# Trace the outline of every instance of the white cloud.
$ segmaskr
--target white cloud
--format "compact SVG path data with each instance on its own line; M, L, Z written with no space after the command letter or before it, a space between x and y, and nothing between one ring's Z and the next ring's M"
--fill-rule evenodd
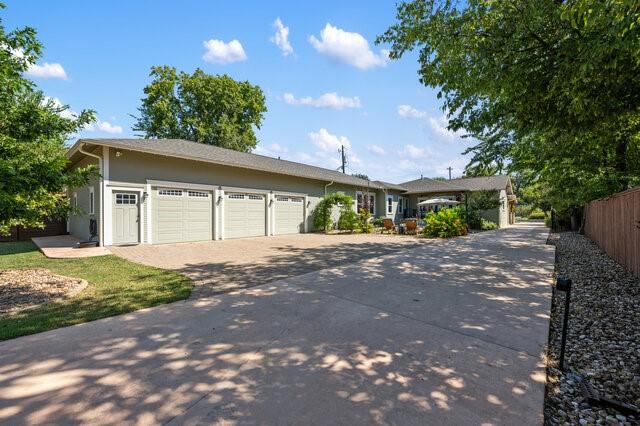
M278 17L273 24L276 30L276 32L272 38L269 40L277 45L277 46L282 52L284 56L288 56L289 54L293 53L293 48L288 39L289 33L289 27L284 26L282 22L279 17Z
M452 131L447 128L448 124L447 116L443 115L440 118L429 117L428 122L430 127L434 133L445 138L450 140L454 140L461 137L465 135L465 130Z
M401 116L407 118L414 118L423 119L428 117L429 115L427 112L418 110L410 105L399 105L397 109L397 113Z
M308 135L312 142L316 146L323 151L334 151L340 149L342 145L346 148L351 148L351 145L348 139L344 136L337 136L329 133L326 129L322 128L317 132L310 132Z
M206 51L202 57L205 62L212 63L228 64L234 62L243 61L247 59L245 52L240 42L235 39L227 43L221 40L212 39L203 42L203 46L205 47Z
M315 99L311 97L296 98L292 93L284 93L283 98L284 102L291 105L301 105L310 106L318 108L331 108L340 110L346 108L361 108L361 103L359 97L347 97L338 95L335 91L330 93L326 93Z
M428 152L426 148L424 148L418 147L412 144L408 144L403 147L403 149L399 151L399 154L403 156L407 156L411 158L421 158L425 156Z
M35 64L30 64L26 72L27 75L32 77L39 78L50 78L67 80L67 75L64 69L61 64L57 63L46 63L41 65Z
M407 118L413 118L423 120L424 119L433 133L450 141L460 138L465 135L465 130L452 131L448 129L448 120L446 114L442 115L439 117L434 117L425 111L418 110L410 105L399 105L396 112L401 116Z
M123 128L121 126L112 124L106 121L102 121L98 119L95 123L91 123L85 126L84 130L90 132L102 132L112 134L120 134L123 132Z
M385 149L384 148L377 145L369 145L368 147L367 145L367 150L374 154L379 155L385 155L386 153Z
M276 143L264 146L259 144L255 149L254 147L253 153L272 157L278 157L288 152L288 149Z
M320 41L313 35L309 37L309 41L314 48L319 52L334 60L342 62L363 70L386 65L388 61L388 51L382 50L376 54L371 50L367 41L361 34L354 32L348 32L327 23L325 27L320 33Z

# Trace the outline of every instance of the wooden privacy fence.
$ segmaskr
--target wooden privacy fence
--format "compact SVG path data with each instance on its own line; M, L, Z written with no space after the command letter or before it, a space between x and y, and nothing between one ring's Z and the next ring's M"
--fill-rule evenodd
M607 198L593 201L587 204L585 211L585 234L596 243L615 260L636 276L640 277L640 186L636 188L619 193Z
M21 241L26 241L33 237L52 236L67 234L66 224L66 220L45 220L45 228L41 229L35 228L31 228L15 227L10 229L10 235L4 236L0 236L0 242Z

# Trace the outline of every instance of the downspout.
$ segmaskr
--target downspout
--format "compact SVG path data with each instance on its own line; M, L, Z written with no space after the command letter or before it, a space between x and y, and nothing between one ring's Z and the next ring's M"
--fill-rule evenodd
M104 228L103 207L104 189L102 184L103 176L102 178L103 170L103 159L101 156L88 152L83 149L86 144L82 143L79 147L78 151L83 154L98 159L98 162L100 174L100 188L99 211L100 224L99 229L99 246L103 246L104 240Z
M325 185L324 186L324 195L326 198L327 192L327 187L333 185L334 183L334 181L331 181L331 182Z

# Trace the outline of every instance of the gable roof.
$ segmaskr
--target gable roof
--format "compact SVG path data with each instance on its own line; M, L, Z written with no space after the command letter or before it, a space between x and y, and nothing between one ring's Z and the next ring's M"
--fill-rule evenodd
M474 191L487 190L497 190L506 189L508 193L512 193L511 189L510 178L506 175L495 175L497 176L475 177L467 177L459 178L443 181L436 180L428 178L422 178L399 184L407 190L407 194L426 193Z
M98 145L165 156L206 162L216 164L243 168L324 181L380 189L382 185L333 170L291 161L278 159L257 154L247 153L205 144L179 139L79 139L67 153L69 159L82 144Z
M429 178L424 177L399 184L407 191L407 194L438 192L457 192L464 191L464 188L448 183L451 181L441 181Z
M494 190L506 189L511 186L509 176L505 175L496 175L494 176L470 177L453 179L450 181L452 184L464 187L467 191Z

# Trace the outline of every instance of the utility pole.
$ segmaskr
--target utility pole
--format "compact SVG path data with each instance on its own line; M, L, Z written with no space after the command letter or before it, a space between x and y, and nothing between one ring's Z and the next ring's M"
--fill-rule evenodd
M449 173L449 180L453 179L452 178L452 168L450 165L447 169Z
M342 166L341 166L343 174L345 173L346 158L345 155L344 149L344 145L342 145L341 148L341 152Z

